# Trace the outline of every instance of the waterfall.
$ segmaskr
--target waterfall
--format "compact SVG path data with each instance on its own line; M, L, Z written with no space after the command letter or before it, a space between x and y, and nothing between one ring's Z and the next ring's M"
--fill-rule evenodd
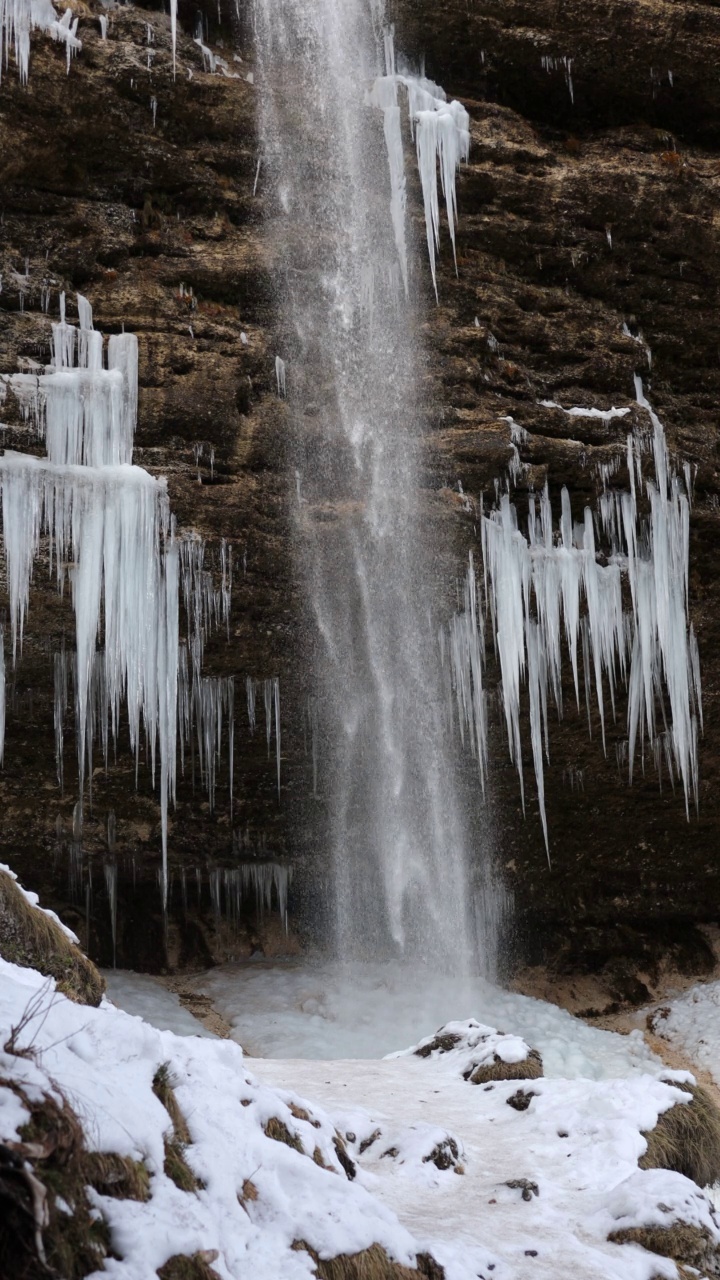
M450 758L434 619L433 580L439 576L423 512L420 392L422 357L415 335L419 314L411 237L403 260L406 233L398 88L419 87L410 108L430 213L428 240L433 254L437 236L435 153L440 150L444 194L454 213L454 168L450 174L449 128L466 128L466 115L429 82L396 75L391 47L368 0L255 0L255 24L259 72L263 170L275 193L283 283L280 300L287 343L276 376L296 454L289 469L297 468L297 557L317 633L311 641L332 859L336 953L342 958L402 956L461 968L471 960L473 931L466 839ZM439 127L423 117L442 114Z

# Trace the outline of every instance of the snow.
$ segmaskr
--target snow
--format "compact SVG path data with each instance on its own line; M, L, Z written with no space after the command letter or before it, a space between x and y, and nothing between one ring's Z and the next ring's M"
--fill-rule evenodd
M35 1057L20 1057L0 1051L0 1080L10 1080L35 1094L60 1088L81 1117L90 1149L115 1152L145 1161L152 1176L152 1198L145 1203L93 1195L94 1204L110 1226L116 1258L108 1258L102 1276L127 1280L150 1280L170 1255L214 1248L219 1254L213 1265L223 1280L252 1275L254 1280L306 1280L312 1273L309 1256L291 1250L292 1241L302 1239L325 1256L364 1248L377 1241L404 1263L415 1261L412 1235L359 1183L346 1180L335 1151L333 1125L322 1112L306 1104L308 1120L294 1116L289 1104L302 1105L296 1094L268 1086L247 1071L240 1048L231 1042L162 1032L106 1003L98 1009L76 1005L57 995L39 974L0 961L0 1025L6 1033L35 999L36 1014L20 1037L20 1047L35 1046ZM206 1187L196 1193L182 1192L164 1175L163 1133L170 1129L169 1116L151 1090L154 1073L167 1062L178 1102L192 1134L185 1158ZM24 1118L17 1099L5 1084L0 1084L0 1138L14 1140ZM263 1128L274 1115L308 1148L306 1155L266 1136ZM259 1198L244 1204L239 1200L246 1178L254 1182ZM325 1169L312 1159L316 1148Z
M485 663L484 620L488 621L500 670L502 699L510 758L517 768L524 807L521 734L522 691L527 685L531 743L541 821L549 855L549 841L544 799L544 754L549 760L548 703L551 698L562 719L562 639L570 657L578 711L580 707L578 641L582 652L587 713L590 724L590 688L594 690L605 752L607 709L615 720L618 682L627 686L627 758L631 783L636 755L652 754L659 770L664 761L672 783L679 778L687 810L698 798L697 734L702 728L702 701L698 649L692 625L688 622L689 471L682 480L670 460L664 429L636 377L636 402L649 421L649 431L629 433L626 450L629 492L609 491L610 464L602 470L603 489L594 512L585 506L582 523L573 523L570 495L563 487L559 526L554 528L548 485L540 495L530 494L527 536L520 531L517 512L507 493L481 521L482 591L471 558L465 585L464 609L449 624L450 692L456 702L461 736L477 756L483 788L487 765L488 741L483 670ZM624 416L629 409L597 410L574 408L563 412L608 420ZM632 608L623 610L622 578L628 581ZM638 497L644 488L650 504L649 517L641 513ZM643 475L643 456L652 455L653 476ZM663 727L657 725L657 707L662 707Z
M682 995L665 1002L651 1013L653 1031L660 1038L686 1054L697 1066L710 1074L716 1083L720 1086L720 980L693 986Z
M90 1148L144 1159L151 1174L151 1197L146 1203L92 1195L93 1202L110 1226L114 1253L101 1274L123 1280L149 1280L171 1254L217 1249L214 1267L223 1280L299 1280L312 1274L309 1257L290 1248L302 1238L324 1257L360 1250L377 1241L407 1266L426 1249L444 1266L447 1280L551 1280L574 1273L586 1280L647 1280L677 1276L673 1264L632 1246L609 1245L607 1234L624 1226L694 1221L720 1242L710 1204L695 1185L679 1174L637 1168L647 1132L668 1107L688 1101L680 1073L664 1073L650 1055L602 1051L603 1032L592 1035L594 1062L616 1071L601 1079L551 1078L473 1086L461 1076L468 1053L495 1046L512 1059L525 1052L516 1022L503 1033L474 1021L442 1028L459 1036L457 1048L423 1058L411 1051L393 1058L337 1061L244 1059L239 1045L207 1036L160 1030L104 1001L99 1009L72 1004L37 973L0 961L0 1043L28 1010L32 1015L18 1042L35 1050L28 1057L0 1051L0 1140L16 1140L25 1115L21 1100L5 1083L12 1080L32 1096L61 1089L78 1112ZM170 1128L169 1116L151 1090L153 1075L165 1063L192 1136L184 1157L205 1186L195 1193L180 1191L164 1174L163 1134ZM550 1006L486 989L483 1012L522 1013L535 1029L564 1027L567 1064L575 1036L585 1059L590 1029ZM156 1019L175 1022L180 1012L151 980L112 973L115 998L143 1002ZM263 1128L275 1116L300 1142L304 1154L266 1136ZM344 1136L357 1176L348 1182L337 1159L335 1131ZM519 1090L531 1096L524 1111L506 1104ZM257 1200L242 1195L246 1179L255 1184ZM378 986L365 991L377 1004Z

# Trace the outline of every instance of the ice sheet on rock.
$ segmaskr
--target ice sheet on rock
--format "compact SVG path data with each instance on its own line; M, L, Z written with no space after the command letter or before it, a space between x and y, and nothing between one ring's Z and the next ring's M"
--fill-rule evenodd
M654 1034L684 1054L701 1069L710 1073L716 1083L720 1086L720 982L713 981L695 985L678 997L667 1001L653 1010L645 1011Z
M45 439L48 458L58 465L98 467L131 464L137 413L138 358L136 337L130 334L112 335L108 345L108 368L103 370L103 340L100 332L92 328L92 311L86 299L79 298L80 328L67 324L64 316L65 298L61 294L61 321L53 324L53 362L43 373L23 372L9 376L7 381L27 422L31 421L38 435Z

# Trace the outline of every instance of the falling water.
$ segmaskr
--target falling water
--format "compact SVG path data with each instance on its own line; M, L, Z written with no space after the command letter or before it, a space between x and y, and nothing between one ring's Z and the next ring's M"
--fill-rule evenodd
M368 0L256 0L256 36L261 85L263 168L277 200L284 279L281 301L287 341L282 370L302 485L297 511L299 560L318 633L312 647L323 753L323 791L329 811L337 954L342 958L406 956L461 967L471 962L473 935L464 833L445 739L432 598L433 559L421 511L419 356L413 334L418 317L411 274L407 301L391 213L391 187L381 113L370 104L371 85L386 69L382 32Z

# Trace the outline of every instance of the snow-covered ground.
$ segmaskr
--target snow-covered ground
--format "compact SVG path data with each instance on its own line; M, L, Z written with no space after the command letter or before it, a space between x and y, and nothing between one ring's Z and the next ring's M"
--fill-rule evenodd
M698 984L676 998L664 1002L650 1013L652 1029L657 1036L685 1055L701 1069L707 1071L720 1087L720 981Z
M678 1174L637 1168L648 1131L667 1107L684 1100L682 1072L673 1079L637 1038L595 1031L551 1006L476 984L475 1011L486 1023L499 1026L506 1039L485 1040L485 1028L465 1028L456 1048L424 1059L407 1052L382 1061L379 1053L420 1039L447 1018L436 1016L443 999L452 1007L452 983L362 970L355 985L330 970L281 969L284 994L319 1001L314 1012L281 1005L271 969L249 968L251 981L235 979L236 1013L254 991L247 1016L260 1034L263 1000L270 1000L268 1043L277 1053L284 1041L286 1058L244 1058L238 1043L158 1029L106 1002L98 1010L72 1004L36 973L0 961L0 1030L15 1025L34 996L42 1007L20 1039L37 1050L34 1059L0 1052L0 1139L14 1139L24 1116L16 1095L1 1084L7 1078L33 1089L60 1086L82 1119L89 1147L143 1158L151 1172L152 1197L145 1203L94 1195L98 1209L109 1222L118 1259L108 1260L105 1275L124 1280L150 1280L171 1253L218 1250L213 1266L223 1280L293 1280L313 1274L310 1257L289 1247L300 1238L326 1257L380 1243L396 1258L412 1266L417 1251L429 1250L445 1268L446 1280L646 1280L677 1277L674 1264L633 1246L608 1243L608 1234L627 1226L690 1219L720 1239L707 1201L693 1184ZM185 1158L206 1186L198 1192L180 1191L163 1173L163 1136L170 1118L152 1091L153 1075L167 1062L192 1139ZM514 1059L524 1051L519 1036L546 1054L554 1078L475 1085L462 1078L480 1043ZM164 1023L177 1017L176 1001L153 979L113 978L115 999L142 997L148 1017ZM304 1042L316 1051L338 1036L365 1049L364 1059L290 1058L307 1023L312 1033ZM266 1135L264 1126L275 1115L302 1144L303 1154ZM203 990L224 993L224 1010L229 1013L233 970L202 978ZM333 1143L338 1130L358 1170L354 1181L347 1180ZM238 1202L246 1178L256 1187L257 1198ZM529 1095L524 1110L507 1103L520 1092ZM456 1004L470 999L455 986ZM423 1017L415 1002L425 992Z

